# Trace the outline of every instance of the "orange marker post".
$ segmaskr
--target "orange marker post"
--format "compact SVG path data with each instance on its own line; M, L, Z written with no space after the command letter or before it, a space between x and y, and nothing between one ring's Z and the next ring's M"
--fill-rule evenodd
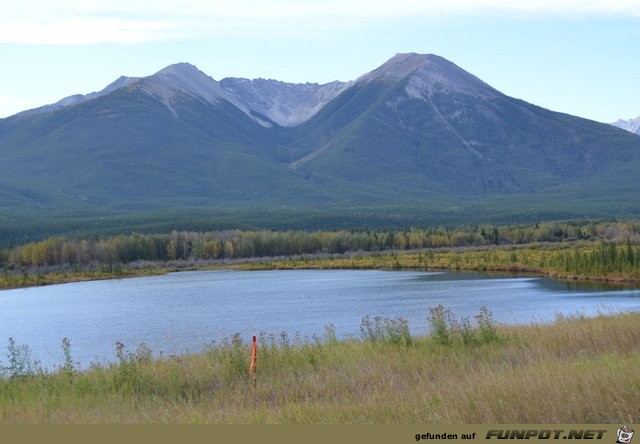
M251 360L249 371L251 376L253 380L253 384L254 400L256 399L256 388L257 384L256 369L257 344L256 335L253 338Z
M252 351L250 367L250 373L251 375L255 375L256 369L256 363L257 345L257 341L256 336L253 336Z

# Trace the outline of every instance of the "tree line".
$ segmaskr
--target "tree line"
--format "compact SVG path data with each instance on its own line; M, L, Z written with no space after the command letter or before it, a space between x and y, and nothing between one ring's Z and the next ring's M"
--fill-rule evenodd
M583 240L593 241L640 242L640 221L585 221L581 222L549 222L532 225L519 225L497 226L487 224L467 227L441 227L413 228L401 230L331 231L252 231L230 230L204 232L174 231L164 234L147 234L137 233L107 237L79 238L52 237L42 241L29 243L0 250L0 264L5 271L16 271L36 267L65 265L84 268L91 267L114 267L138 261L210 260L258 257L296 256L310 254L342 254L347 252L397 250L536 243L541 242L559 242ZM564 260L568 263L579 263L588 259L567 256Z
M632 274L637 274L640 270L640 247L632 245L630 239L629 238L622 244L617 244L614 242L602 242L595 248L590 251L583 251L580 249L575 249L562 252L556 255L553 259L548 262L550 266L568 273L585 276L603 276L611 273Z

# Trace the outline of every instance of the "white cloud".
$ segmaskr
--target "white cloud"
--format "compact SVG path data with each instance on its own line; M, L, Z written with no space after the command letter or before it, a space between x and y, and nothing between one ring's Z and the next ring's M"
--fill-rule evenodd
M65 19L50 23L22 21L7 24L0 26L0 41L12 43L31 44L58 44L62 45L81 44L89 44L103 42L113 42L127 44L137 43L146 41L163 40L173 37L174 25L169 23L137 20L105 19L100 19L93 17Z
M0 16L0 42L32 44L87 44L101 42L132 43L177 39L187 37L200 37L273 31L303 32L311 28L337 29L412 17L423 17L490 14L526 16L607 16L640 17L640 2L636 0L400 0L389 1L369 0L330 0L312 1L286 0L184 0L180 2L173 0L113 0L101 2L92 2L85 0L20 0L4 7Z

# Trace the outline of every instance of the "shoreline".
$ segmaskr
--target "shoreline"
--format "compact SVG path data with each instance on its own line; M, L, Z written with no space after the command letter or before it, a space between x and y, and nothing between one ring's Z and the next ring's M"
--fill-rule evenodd
M339 258L324 258L316 259L307 257L297 258L247 258L223 261L218 263L157 264L141 268L125 266L116 272L99 271L34 273L11 276L0 275L0 291L41 286L105 280L164 275L173 272L219 270L256 271L265 270L302 270L325 269L411 271L465 271L508 276L522 275L552 279L560 282L594 284L600 284L615 287L640 288L640 276L621 273L614 273L590 276L524 266L512 263L501 266L494 264L485 264L474 266L459 264L453 266L429 265L417 266L410 264L402 264L399 259L413 256L416 252L393 251L379 258L396 258L394 264L376 263L359 264L358 262L374 256L370 254L357 256L348 253ZM452 254L465 254L453 252Z
M73 364L72 348L57 372L43 374L18 363L8 368L7 378L0 378L0 423L131 423L437 423L585 423L594 422L621 423L632 414L640 399L637 391L614 388L634 386L640 357L637 345L640 338L640 313L626 313L589 318L563 317L548 325L503 326L491 323L464 333L451 323L429 336L408 336L399 324L385 324L385 328L359 340L336 341L330 334L315 343L261 342L258 347L257 385L249 373L250 345L239 340L214 346L202 352L177 356L152 357L148 348L130 353L123 349L116 363L80 370Z

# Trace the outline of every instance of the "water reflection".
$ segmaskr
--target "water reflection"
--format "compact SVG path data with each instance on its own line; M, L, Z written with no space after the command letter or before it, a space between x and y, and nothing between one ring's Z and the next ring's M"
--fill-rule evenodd
M544 278L539 279L539 285L544 288L554 291L587 292L628 292L640 294L640 290L635 286L626 284L610 283L602 281L591 281L569 280L555 280Z

